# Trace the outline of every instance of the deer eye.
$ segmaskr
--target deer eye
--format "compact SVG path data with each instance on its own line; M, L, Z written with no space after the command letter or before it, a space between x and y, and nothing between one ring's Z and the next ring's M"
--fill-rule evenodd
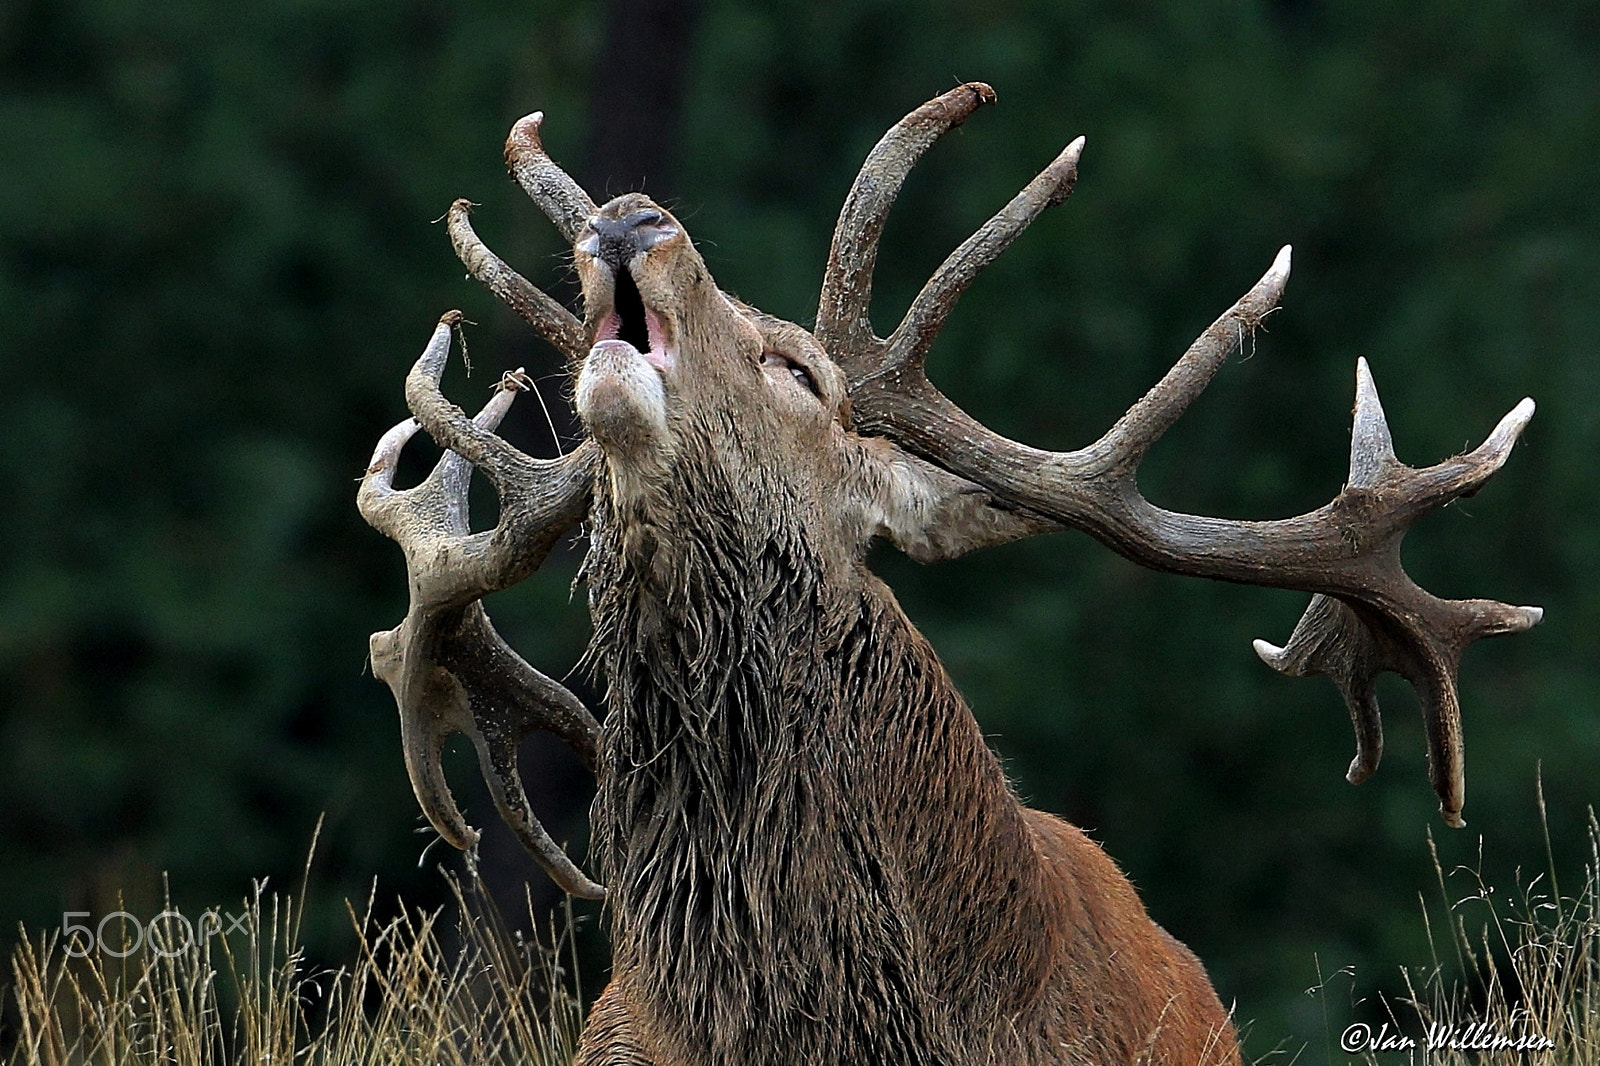
M762 356L762 367L781 367L788 372L802 385L820 400L821 393L810 373L802 366L782 353L772 350L766 350Z

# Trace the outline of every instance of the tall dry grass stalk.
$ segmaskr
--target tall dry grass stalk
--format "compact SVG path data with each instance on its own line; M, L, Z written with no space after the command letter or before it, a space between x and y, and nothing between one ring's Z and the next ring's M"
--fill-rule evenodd
M1547 872L1519 882L1508 896L1484 880L1482 864L1445 871L1430 835L1429 846L1447 919L1440 930L1423 904L1423 914L1432 960L1428 966L1402 970L1405 992L1399 996L1352 1004L1352 1017L1370 1016L1372 1020L1330 1025L1330 1061L1389 1066L1480 1066L1491 1062L1529 1066L1600 1066L1600 824L1589 810L1589 852L1580 889L1572 896L1563 895L1557 882L1554 857L1545 829ZM1450 887L1463 879L1472 886L1463 896ZM1538 799L1542 823L1546 814L1541 782ZM1328 981L1311 991L1326 994Z
M356 962L333 970L310 966L300 939L305 893L282 899L259 886L227 923L202 921L194 934L178 921L151 922L136 951L116 957L130 942L68 944L57 934L22 940L13 953L13 1014L8 1063L47 1066L366 1066L567 1063L583 1019L569 937L554 935L549 946L510 932L488 899L451 878L455 906L428 913L408 909L380 924L370 897L363 915L350 910L358 947Z

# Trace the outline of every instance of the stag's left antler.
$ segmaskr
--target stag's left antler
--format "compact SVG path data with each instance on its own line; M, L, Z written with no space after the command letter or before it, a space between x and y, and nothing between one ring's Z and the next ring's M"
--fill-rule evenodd
M1169 512L1146 501L1136 487L1137 468L1147 451L1203 389L1231 351L1276 307L1288 278L1290 257L1286 246L1261 281L1200 336L1167 375L1097 442L1073 452L1045 452L1008 440L976 422L940 393L926 378L924 360L936 332L965 288L1038 214L1070 193L1084 140L1076 140L1018 196L945 261L887 340L876 337L867 318L872 266L883 221L910 167L933 140L996 96L988 86L972 82L922 106L888 132L869 156L840 216L819 308L817 334L849 376L852 411L857 429L889 435L935 463L1063 526L1083 529L1125 556L1151 568L1249 584L1305 590L1316 594L1285 649L1257 641L1256 652L1277 670L1296 675L1327 673L1341 690L1351 711L1359 748L1346 776L1358 783L1374 771L1381 753L1381 729L1374 692L1375 676L1386 669L1404 676L1418 692L1428 733L1431 780L1447 823L1460 826L1464 792L1457 670L1463 649L1482 637L1528 629L1542 620L1542 609L1482 600L1443 600L1418 587L1401 568L1399 545L1409 526L1424 514L1477 491L1505 461L1535 408L1522 399L1476 450L1419 471L1398 462L1366 362L1359 360L1349 479L1332 503L1302 516L1266 522L1235 521Z
M581 520L589 501L595 465L595 448L587 444L556 460L529 458L493 433L519 391L530 387L521 370L506 376L484 409L472 420L443 397L438 386L460 312L445 314L406 382L407 401L415 417L396 426L381 438L358 494L358 507L369 523L402 545L406 558L411 604L400 627L371 636L372 669L391 687L399 709L407 770L421 807L437 831L452 845L468 851L479 839L454 802L440 766L441 745L451 732L471 738L499 812L540 864L566 892L601 899L605 890L581 872L550 837L528 806L516 761L518 741L534 729L557 733L594 770L600 727L573 693L527 664L494 631L480 597L513 584L535 571L561 535ZM425 428L446 451L427 479L409 490L396 490L392 483L399 452L419 428ZM492 531L470 532L466 492L474 466L489 476L500 498L500 518Z

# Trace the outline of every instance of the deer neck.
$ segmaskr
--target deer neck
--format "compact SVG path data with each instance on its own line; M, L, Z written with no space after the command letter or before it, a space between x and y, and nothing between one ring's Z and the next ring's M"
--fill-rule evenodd
M1036 869L1020 810L970 713L927 643L904 616L887 588L857 563L841 578L793 532L756 533L730 519L695 513L693 532L661 521L646 531L622 521L599 500L586 570L596 630L591 651L606 680L608 711L600 790L595 807L595 851L611 893L617 971L630 970L690 1032L724 1034L759 1031L767 1019L815 1018L838 1030L866 998L895 989L898 1003L924 1002L926 992L953 992L988 946L957 941L970 930L1029 920ZM912 1040L910 1031L869 1034L852 1030L846 1042L864 1049L880 1039ZM951 908L988 912L985 922L966 921Z

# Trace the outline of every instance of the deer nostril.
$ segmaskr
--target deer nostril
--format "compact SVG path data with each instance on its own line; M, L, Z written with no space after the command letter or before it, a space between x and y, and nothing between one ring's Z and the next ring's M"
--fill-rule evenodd
M594 256L616 271L621 270L639 253L647 251L677 232L662 211L655 209L639 209L620 219L596 217L588 225L593 234L579 242L579 249Z

